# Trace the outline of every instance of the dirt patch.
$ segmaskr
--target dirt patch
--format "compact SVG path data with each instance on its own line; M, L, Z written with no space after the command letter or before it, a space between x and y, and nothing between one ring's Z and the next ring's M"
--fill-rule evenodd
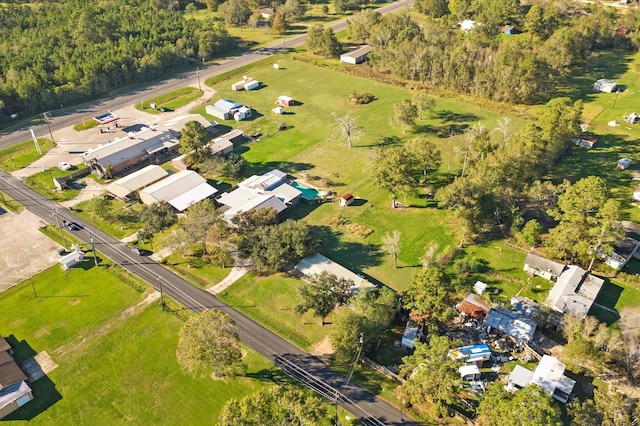
M619 312L620 318L618 322L620 329L624 336L627 341L632 338L640 336L640 307L626 307Z
M335 350L330 340L329 336L325 336L324 338L310 349L310 354L316 356L324 356L332 354L336 351Z
M59 366L52 360L52 359L47 352L44 351L39 353L35 357L25 360L21 365L22 369L28 377L31 382L33 382L44 376Z
M63 206L67 208L75 206L81 202L89 200L98 195L104 191L104 185L100 184L93 179L89 178L85 178L80 181L86 186L83 186L78 195L71 200L66 201L59 203Z

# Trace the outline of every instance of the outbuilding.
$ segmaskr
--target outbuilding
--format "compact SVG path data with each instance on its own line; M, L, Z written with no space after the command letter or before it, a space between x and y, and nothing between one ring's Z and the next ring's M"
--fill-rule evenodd
M279 106L284 107L293 106L295 103L294 99L288 96L282 95L280 96L279 96L276 102Z
M368 45L364 45L354 50L344 54L340 55L340 62L346 63L353 64L353 65L362 63L366 61L369 53L373 51L373 47Z
M477 365L467 365L459 367L459 372L462 380L469 381L473 381L481 379L481 374L480 370Z
M339 202L341 207L345 207L353 203L355 199L353 195L349 193L347 193L340 197Z
M598 79L594 84L593 89L594 91L601 92L610 93L615 91L619 88L616 82L612 80L608 79Z
M62 265L63 270L67 270L72 267L84 260L84 253L76 248L72 252L61 257L58 261Z

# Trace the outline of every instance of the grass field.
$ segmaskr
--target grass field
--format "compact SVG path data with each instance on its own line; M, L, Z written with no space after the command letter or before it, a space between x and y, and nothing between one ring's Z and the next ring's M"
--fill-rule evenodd
M10 172L24 168L43 156L56 145L49 139L43 138L37 138L41 154L38 153L33 141L31 140L23 142L0 151L0 169Z
M138 110L152 114L159 114L166 111L164 110L172 111L188 104L202 96L203 92L202 90L190 87L184 87L171 92L160 95L143 101L135 106ZM157 108L152 108L150 104L155 104Z

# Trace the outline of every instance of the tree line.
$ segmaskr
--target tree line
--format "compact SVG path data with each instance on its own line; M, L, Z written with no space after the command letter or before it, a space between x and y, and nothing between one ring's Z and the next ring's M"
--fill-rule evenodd
M407 14L382 15L372 10L362 10L349 19L348 33L351 40L357 43L373 45L374 50L370 57L371 64L378 71L427 85L445 87L451 90L501 102L531 104L547 101L559 83L577 66L585 66L590 55L598 49L617 47L636 49L640 48L640 17L631 13L619 15L613 8L600 8L582 10L568 9L564 3L555 3L543 8L539 6L525 7L516 2L493 0L479 0L468 2L457 0L421 0L416 3L417 10L440 19L431 19L419 24ZM514 24L530 33L530 39L499 37L501 29L505 24ZM478 23L469 34L464 34L456 25L457 19L477 19ZM432 3L441 3L446 13L433 13ZM459 10L454 14L448 9Z
M143 82L156 78L196 60L209 59L233 48L235 44L221 21L210 18L202 20L186 19L181 11L167 9L166 3L147 0L116 1L72 0L63 2L43 1L24 5L8 4L0 7L0 47L3 53L0 57L0 113L38 112L92 97L131 83Z

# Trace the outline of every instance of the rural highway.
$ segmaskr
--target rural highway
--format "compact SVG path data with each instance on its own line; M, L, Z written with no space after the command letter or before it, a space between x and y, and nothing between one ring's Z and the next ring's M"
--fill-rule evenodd
M93 117L108 110L115 111L161 94L187 86L198 87L198 81L203 82L207 79L255 62L278 53L282 53L285 45L287 49L301 46L306 41L306 33L277 41L269 46L254 50L240 56L230 57L202 68L199 72L199 78L196 72L189 72L144 88L138 89L120 96L104 99L80 108L51 111L53 116L49 123L52 132L75 125L88 117ZM46 123L34 124L26 121L0 134L0 150L30 139L29 128L33 128L37 135L47 135L49 130ZM409 7L414 0L403 0L377 9L382 14L391 13ZM344 30L348 25L345 19L329 26L336 32Z
M213 295L192 285L183 279L146 256L138 256L125 244L85 222L63 207L39 194L6 172L0 170L0 191L21 203L29 210L54 226L59 226L65 222L76 222L82 229L69 231L73 236L87 244L93 239L96 250L151 285L157 290L174 299L189 309L197 312L212 308L218 309L230 315L235 322L240 340L259 353L271 360L285 372L332 402L337 401L347 411L359 417L364 425L372 426L391 425L419 425L393 406L377 398L369 392L358 386L351 384L344 386L345 377L327 367L324 363L317 358L306 353L220 301Z

